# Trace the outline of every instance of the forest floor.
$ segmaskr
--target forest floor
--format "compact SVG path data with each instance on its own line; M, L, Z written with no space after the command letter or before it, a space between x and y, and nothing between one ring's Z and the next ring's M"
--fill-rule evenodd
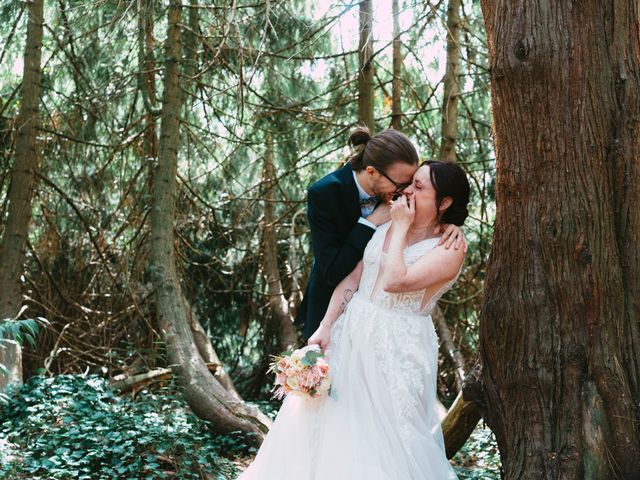
M119 396L111 390L106 379L93 375L60 375L55 377L33 376L20 389L10 390L0 404L0 478L8 480L72 480L125 479L130 480L179 479L234 480L248 465L255 454L255 448L247 446L246 437L240 434L216 435L205 422L196 417L187 406L173 384L151 391L140 391L134 400ZM499 480L499 458L493 436L489 428L479 425L463 448L452 461L460 480ZM256 402L272 419L279 404L270 402Z

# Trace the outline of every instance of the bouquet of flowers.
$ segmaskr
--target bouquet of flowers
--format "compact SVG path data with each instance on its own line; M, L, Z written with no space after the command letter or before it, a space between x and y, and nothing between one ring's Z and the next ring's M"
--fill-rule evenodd
M331 386L329 375L329 366L326 362L321 348L314 344L299 349L286 351L279 356L275 356L269 371L273 371L276 376L274 390L274 398L282 399L290 392L300 396L316 398L328 394Z

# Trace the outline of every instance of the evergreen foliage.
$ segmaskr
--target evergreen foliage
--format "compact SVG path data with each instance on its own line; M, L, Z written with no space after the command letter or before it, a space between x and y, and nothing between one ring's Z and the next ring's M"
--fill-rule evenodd
M110 389L107 380L95 375L60 375L50 378L37 375L32 377L20 388L10 393L10 402L2 406L0 412L0 478L56 480L105 479L201 479L201 472L215 473L219 479L226 478L234 470L231 462L220 455L221 450L227 455L240 452L248 453L243 441L233 438L217 438L211 434L205 423L191 413L173 387L154 392L143 391L135 401L119 397Z

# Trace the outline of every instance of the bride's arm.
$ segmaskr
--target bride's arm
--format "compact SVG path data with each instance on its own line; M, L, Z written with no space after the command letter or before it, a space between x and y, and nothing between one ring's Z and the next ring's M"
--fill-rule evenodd
M389 251L389 260L383 281L383 289L387 292L394 293L418 291L436 285L441 285L455 278L464 260L464 250L447 249L443 246L438 246L428 252L409 267L405 265L402 251L393 253L390 246Z
M334 290L326 312L317 330L308 340L308 344L319 344L324 351L329 342L329 334L332 323L343 313L348 303L353 295L358 289L363 269L363 261L361 259L352 272L339 283Z
M447 249L443 246L439 246L430 251L409 267L404 264L404 252L407 242L407 234L415 213L415 200L411 197L409 206L399 203L392 210L393 222L390 242L388 248L387 264L385 268L385 274L383 278L383 288L386 292L395 293L421 290L431 286L445 283L455 278L464 260L464 250Z

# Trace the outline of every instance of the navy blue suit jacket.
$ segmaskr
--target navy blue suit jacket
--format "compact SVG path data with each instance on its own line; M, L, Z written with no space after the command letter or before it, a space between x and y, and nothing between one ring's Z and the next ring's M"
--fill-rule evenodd
M308 190L307 205L307 214L310 230L314 262L303 300L298 309L295 324L304 324L304 336L307 340L315 331L326 312L331 296L336 285L348 275L362 258L366 245L376 230L357 221L361 215L358 190L353 177L351 166L347 162L345 166L327 175L312 185Z

